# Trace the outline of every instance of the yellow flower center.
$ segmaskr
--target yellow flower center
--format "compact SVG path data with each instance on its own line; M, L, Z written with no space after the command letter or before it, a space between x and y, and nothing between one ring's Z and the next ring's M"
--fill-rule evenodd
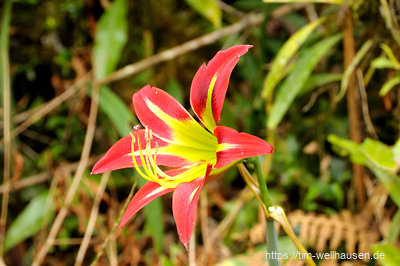
M157 162L158 142L155 143L155 149L151 149L151 143L153 139L152 134L152 130L145 126L145 138L146 144L145 149L142 149L139 133L139 126L134 126L136 137L132 131L130 134L132 138L131 145L131 150L132 160L136 170L142 177L150 181L158 183L161 186L165 188L173 188L177 187L180 183L185 182L189 182L199 177L204 176L207 166L207 164L203 163L186 167L187 170L179 174L172 176L168 175L162 170L158 167ZM139 166L136 160L136 156L139 156L142 164L143 171ZM138 151L135 152L134 145L137 140Z

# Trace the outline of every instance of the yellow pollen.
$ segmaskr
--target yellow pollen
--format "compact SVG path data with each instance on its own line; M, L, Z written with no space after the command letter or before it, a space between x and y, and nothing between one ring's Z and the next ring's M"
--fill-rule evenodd
M172 176L169 175L159 168L157 164L157 155L159 148L157 141L153 150L151 147L151 143L153 140L152 131L146 125L144 135L146 143L145 147L143 150L140 138L139 131L138 127L135 127L135 132L131 132L130 134L132 138L131 145L131 154L133 163L135 168L139 174L141 176L147 180L158 183L161 186L165 188L173 188L177 187L180 183L185 182L189 182L205 174L206 164L200 164L192 167L188 167L187 170L179 174ZM139 156L142 164L143 172L139 166L136 157ZM138 150L136 154L134 145L137 141Z

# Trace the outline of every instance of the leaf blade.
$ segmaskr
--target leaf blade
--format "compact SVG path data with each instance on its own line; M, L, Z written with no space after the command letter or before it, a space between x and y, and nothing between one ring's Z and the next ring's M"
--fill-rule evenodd
M294 34L287 40L279 51L272 63L271 69L267 75L264 81L262 95L263 99L270 99L276 86L279 82L279 81L285 77L281 73L285 72L284 70L287 66L290 60L298 50L308 37L315 28L319 25L325 21L325 18L321 18L314 22L308 24L302 28Z
M267 124L268 128L275 129L281 120L291 104L300 91L311 74L313 70L322 57L327 54L334 45L341 39L341 35L336 35L321 41L305 51L296 62L293 71L288 76L279 89L275 100L273 104Z

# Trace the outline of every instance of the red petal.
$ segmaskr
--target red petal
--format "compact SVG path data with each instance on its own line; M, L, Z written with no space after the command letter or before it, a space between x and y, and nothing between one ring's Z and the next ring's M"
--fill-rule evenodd
M214 133L218 140L217 157L217 162L214 167L215 169L220 168L226 166L235 161L242 159L260 155L268 154L273 152L273 149L271 145L265 141L255 136L245 133L239 133L235 130L231 128L222 126L218 126L214 129Z
M194 120L179 102L163 90L148 85L133 95L133 103L136 114L143 126L148 126L153 130L153 134L167 141L173 141L173 133L174 129L161 117L156 115L156 111L148 105L151 104L172 118L179 121Z
M173 194L172 205L174 218L176 223L177 229L178 234L181 241L184 245L187 250L188 248L189 241L192 234L195 220L198 199L202 188L207 177L212 168L211 164L209 164L206 171L205 176L188 183L182 183L176 187Z
M120 229L124 226L130 218L146 205L155 199L174 190L175 189L169 189L161 187L160 185L154 182L148 182L143 186L139 190L133 197L124 213L120 223Z
M220 51L212 58L207 66L204 64L200 67L192 81L191 87L190 100L192 108L196 114L206 127L211 131L213 130L215 123L219 121L230 77L232 71L239 59L239 57L247 52L251 45L237 45L226 50ZM207 99L211 88L212 89L211 110L207 110ZM216 81L213 87L210 88L210 83L214 76L217 75ZM214 121L210 121L209 115L213 117Z
M129 133L124 137L116 142L98 162L94 166L92 170L92 174L97 174L118 169L134 167L132 160L131 151L131 143L132 139ZM186 161L180 157L169 155L164 155L160 153L157 153L157 165L163 165L173 167L177 167L181 166L186 165ZM163 147L169 144L160 139L153 135L152 148L154 148L157 142L159 147ZM146 143L144 135L145 130L141 129L143 130L139 130L140 141L142 149L144 150ZM142 166L141 161L139 156L136 156L136 160L139 166ZM134 145L135 152L138 150L138 141L136 141ZM135 132L132 133L136 136Z

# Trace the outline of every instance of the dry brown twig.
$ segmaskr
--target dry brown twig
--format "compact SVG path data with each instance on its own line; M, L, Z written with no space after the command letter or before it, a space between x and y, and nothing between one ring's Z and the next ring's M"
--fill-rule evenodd
M362 139L361 133L360 118L360 106L358 101L355 74L353 71L349 79L347 93L347 106L349 118L350 139L356 143L360 143ZM344 17L343 30L343 48L344 64L346 68L351 64L355 56L355 49L353 27L353 21L352 12L349 8L346 12ZM365 191L363 181L363 173L364 171L362 165L353 164L354 181L355 183L358 206L361 210L364 207L366 199L365 196Z
M40 107L36 111L17 127L11 132L11 139L15 137L32 125L44 116L46 115L72 96L81 88L87 85L88 81L89 81L90 73L89 73L66 90L61 94ZM0 143L2 143L5 141L1 138Z
M203 190L200 195L200 222L201 234L205 250L206 258L207 265L212 264L213 264L212 260L214 259L212 257L213 255L211 243L209 239L208 215L208 199L207 190Z
M263 14L249 14L240 21L236 23L221 29L189 41L182 44L149 57L143 60L126 66L114 72L108 76L100 80L98 84L103 85L123 79L135 74L155 65L172 59L189 52L198 49L203 46L210 44L220 39L225 36L239 32L248 27L259 25L263 19Z
M88 223L87 228L85 231L85 233L75 261L75 266L77 266L82 265L82 264L85 254L90 242L95 225L98 214L100 203L107 185L110 175L111 172L106 172L108 173L103 174L97 191L95 197L90 214L90 217Z
M98 106L99 92L99 85L95 82L93 82L92 91L92 98L87 129L80 162L73 178L73 180L65 198L64 205L59 212L56 217L46 241L34 258L32 265L40 265L47 254L49 249L53 244L62 225L64 220L68 214L68 210L71 204L77 189L79 185L88 161L91 148L94 136L96 119L97 119Z
M356 73L359 86L361 102L361 106L366 127L367 132L375 139L378 139L378 136L376 132L372 122L371 119L368 106L368 101L366 89L365 87L363 74L361 70L357 69Z
M0 188L0 194L4 193L8 188L9 193L10 192L14 192L23 189L27 187L36 185L44 182L48 180L53 176L52 174L47 172L43 172L38 174L27 177L22 178L17 182L13 183L10 179L7 183L1 185ZM61 165L56 168L54 172L62 171L66 170L70 171L74 171L78 168L79 162L75 162L67 165ZM90 157L86 166L92 165L93 163L99 159L99 156L93 156L95 157Z

